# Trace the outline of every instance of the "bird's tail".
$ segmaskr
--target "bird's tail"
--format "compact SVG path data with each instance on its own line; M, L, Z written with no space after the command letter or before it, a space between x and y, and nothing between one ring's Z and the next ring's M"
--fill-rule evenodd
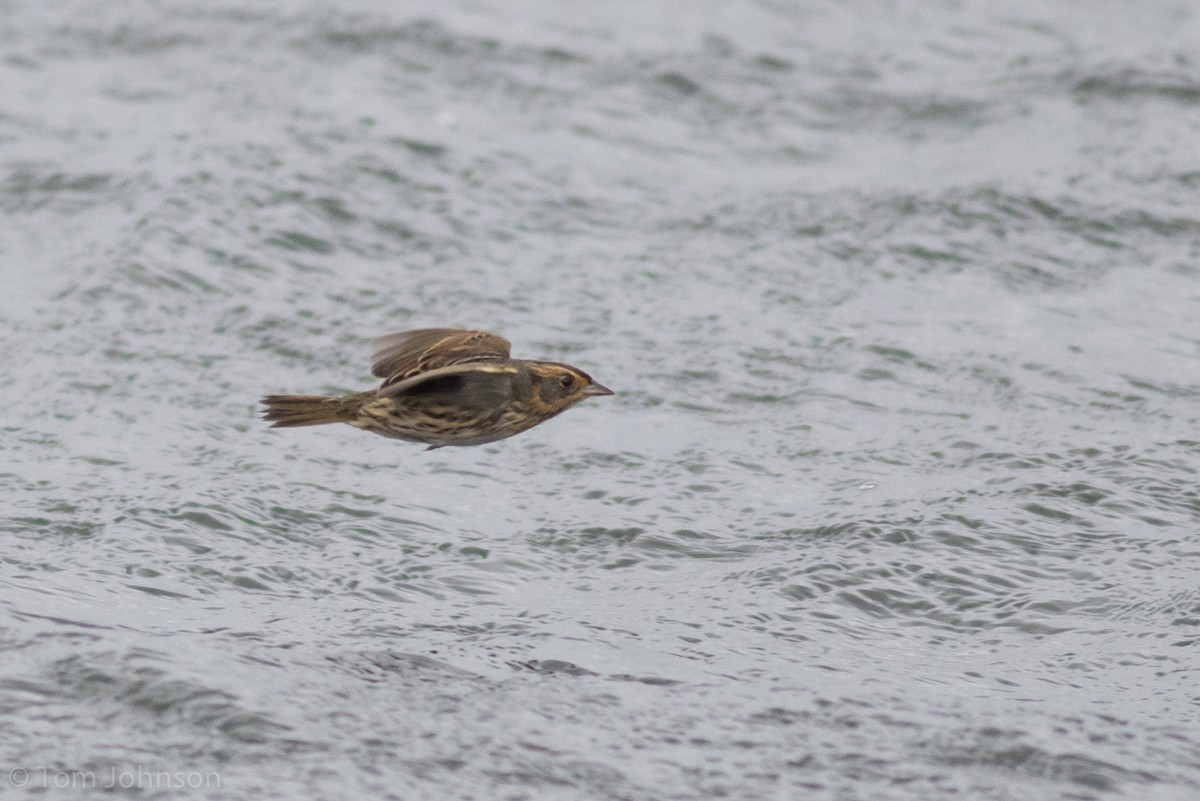
M299 395L273 395L265 397L260 401L266 407L261 419L271 422L273 427L294 427L318 425L352 421L356 419L360 408L367 398L376 396L374 392L343 396Z

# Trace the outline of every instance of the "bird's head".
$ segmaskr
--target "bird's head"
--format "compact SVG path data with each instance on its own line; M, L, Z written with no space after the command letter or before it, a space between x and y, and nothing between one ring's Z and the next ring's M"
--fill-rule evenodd
M530 377L532 382L534 403L550 414L556 414L589 397L613 395L613 391L597 383L585 372L569 365L552 362L529 362Z

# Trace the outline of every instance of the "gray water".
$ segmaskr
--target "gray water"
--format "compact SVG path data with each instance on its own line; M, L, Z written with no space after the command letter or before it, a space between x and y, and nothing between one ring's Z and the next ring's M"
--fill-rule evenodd
M255 799L1196 799L1200 793L1200 8L1191 2L588 2L452 2L0 1L0 627L0 791L8 796ZM371 336L428 325L480 326L511 338L516 356L572 362L615 390L517 438L483 447L428 451L347 428L271 430L254 417L262 393L366 390Z

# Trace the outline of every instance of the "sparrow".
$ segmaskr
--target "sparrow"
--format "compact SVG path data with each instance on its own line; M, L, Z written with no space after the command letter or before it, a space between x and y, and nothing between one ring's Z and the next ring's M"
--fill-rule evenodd
M263 419L280 428L343 423L387 437L428 444L428 451L446 446L472 446L496 441L521 433L565 411L586 398L615 394L578 368L557 362L510 358L511 343L497 334L474 330L431 328L390 334L376 340L371 372L383 381L379 389L341 396L307 395L269 395L263 398Z

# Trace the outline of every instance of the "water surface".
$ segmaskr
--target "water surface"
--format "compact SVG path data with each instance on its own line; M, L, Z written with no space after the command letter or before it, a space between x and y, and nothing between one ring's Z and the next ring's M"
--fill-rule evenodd
M1197 707L1200 309L1199 16L1190 4L929 3L919 9L815 2L508 4L305 3L73 2L0 5L0 401L2 408L0 783L72 799L93 785L136 798L843 799L1191 799L1200 794ZM254 418L260 394L366 389L371 336L430 324L483 327L511 338L516 355L572 362L618 391L507 442L430 453L347 428L271 431Z

